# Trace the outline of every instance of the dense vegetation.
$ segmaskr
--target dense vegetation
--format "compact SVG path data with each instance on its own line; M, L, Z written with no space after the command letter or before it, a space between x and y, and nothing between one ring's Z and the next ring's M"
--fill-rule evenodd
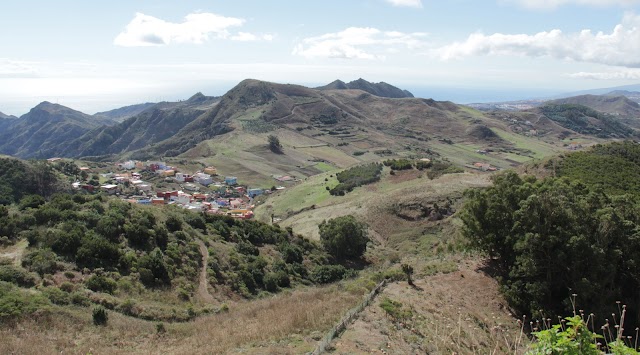
M371 163L369 164L357 166L343 171L336 174L339 184L329 191L331 195L338 195L342 196L351 191L356 187L379 181L382 170L382 165L377 163Z
M11 317L45 308L43 304L65 305L70 304L87 305L93 303L137 317L162 320L188 320L203 312L211 312L211 308L195 308L191 303L196 301L199 277L204 267L210 285L223 294L236 294L250 298L265 292L274 292L299 284L325 283L338 280L350 274L343 266L330 264L332 257L317 243L311 242L280 227L253 221L243 221L224 216L195 213L176 208L131 205L130 203L100 195L55 193L48 200L38 195L25 194L18 203L0 207L0 236L2 244L10 246L27 241L29 245L16 265L13 259L0 258L0 287L7 292L0 299L0 318ZM209 264L203 265L199 242L207 247ZM162 302L154 301L157 294L162 294ZM36 292L22 292L23 288L30 288Z
M617 142L605 145L597 145L587 151L573 153L566 156L556 164L552 161L548 163L548 167L556 167L555 175L578 179L589 185L598 187L610 194L620 194L629 193L640 196L640 145L626 140L625 142Z
M635 131L612 116L599 112L583 105L569 104L547 104L540 108L541 112L550 119L564 127L579 133L592 135L602 138L613 138L630 137L636 135Z
M578 293L580 307L591 310L595 314L611 314L617 301L622 300L628 304L634 315L628 318L633 325L639 323L640 294L640 207L634 195L612 196L600 188L567 178L549 178L541 181L531 176L519 177L514 171L495 176L493 187L483 190L470 190L461 217L464 222L464 234L480 249L486 252L495 260L502 275L501 281L506 298L518 311L539 315L539 310L565 315L570 309L569 296Z
M408 170L413 168L413 164L411 160L405 159L388 159L390 160L385 160L383 163L384 165L389 167L393 170Z
M0 158L0 205L8 205L12 203L20 201L24 196L35 194L46 197L55 192L63 189L59 182L58 177L51 165L43 161L33 161L25 162L15 159Z

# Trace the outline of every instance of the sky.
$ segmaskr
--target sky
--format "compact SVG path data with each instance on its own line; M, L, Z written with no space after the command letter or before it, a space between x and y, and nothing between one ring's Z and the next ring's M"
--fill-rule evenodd
M411 91L418 96L458 102L497 101L548 95L556 93L640 83L640 0L270 0L118 0L106 1L56 0L13 0L0 2L0 112L20 116L42 101L56 102L90 114L131 104L185 99L198 92L214 96L221 95L245 78L314 86L322 85L337 79L349 81L361 78L375 82L383 81Z

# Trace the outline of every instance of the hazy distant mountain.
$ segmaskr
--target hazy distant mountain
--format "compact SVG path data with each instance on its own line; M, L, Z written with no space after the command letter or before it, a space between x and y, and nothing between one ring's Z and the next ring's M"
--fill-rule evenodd
M582 104L573 103L566 101L559 100L546 104L536 109L547 118L564 127L578 133L595 136L601 138L636 138L640 137L640 133L623 122L619 117L601 112ZM587 97L587 100L591 103L594 102Z
M103 118L97 118L72 109L45 101L41 103L19 118L11 120L9 124L4 125L0 131L0 153L26 158L44 158L49 157L54 147L66 143L95 128L105 124L114 122Z
M601 95L591 95L589 94L549 101L549 103L558 104L574 104L583 105L595 110L627 118L640 118L640 104L632 100L625 96Z
M0 113L0 119L16 119L17 117L11 115L7 115L1 112Z
M640 91L617 90L615 90L606 94L606 95L611 96L624 96L628 98L633 101L640 103Z
M354 89L361 90L380 97L399 98L414 98L413 94L409 91L400 89L384 82L376 83L372 83L360 78L360 79L346 83L340 80L336 80L327 85L315 88L319 90L339 90Z
M99 112L93 115L99 117L110 119L117 122L121 122L129 118L139 114L150 107L156 104L154 103L142 103L144 104L139 104L127 106L112 110L103 112Z
M123 153L143 148L171 137L192 121L212 107L218 102L219 98L204 96L200 92L185 101L175 102L164 102L152 105L145 110L115 125L96 128L79 137L62 145L57 148L58 155L74 157L87 156L103 156Z

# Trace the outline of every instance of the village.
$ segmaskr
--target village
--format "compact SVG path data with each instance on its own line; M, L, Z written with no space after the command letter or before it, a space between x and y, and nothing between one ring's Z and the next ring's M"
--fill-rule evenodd
M159 161L152 161L144 162L131 160L125 162L115 163L113 167L116 172L100 173L100 184L90 181L86 183L77 181L72 184L73 189L82 189L92 193L100 191L110 195L117 196L126 201L136 204L160 206L175 205L188 210L213 214L226 215L240 219L252 219L257 197L285 188L280 186L270 189L252 188L239 184L237 177L231 176L219 176L216 167L207 167L194 173L188 173L178 168ZM274 177L277 182L290 181L291 177ZM80 167L82 173L96 172L86 167Z

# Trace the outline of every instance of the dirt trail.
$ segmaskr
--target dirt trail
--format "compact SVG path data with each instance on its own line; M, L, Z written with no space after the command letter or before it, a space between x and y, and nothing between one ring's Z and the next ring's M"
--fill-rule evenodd
M209 256L208 250L204 242L199 240L198 243L200 252L202 256L202 266L199 278L199 284L197 294L197 298L201 301L207 303L211 303L215 302L215 300L208 290L207 269L208 260Z
M27 240L23 240L13 245L6 248L0 248L0 258L12 259L15 266L21 266L22 259L28 246Z

